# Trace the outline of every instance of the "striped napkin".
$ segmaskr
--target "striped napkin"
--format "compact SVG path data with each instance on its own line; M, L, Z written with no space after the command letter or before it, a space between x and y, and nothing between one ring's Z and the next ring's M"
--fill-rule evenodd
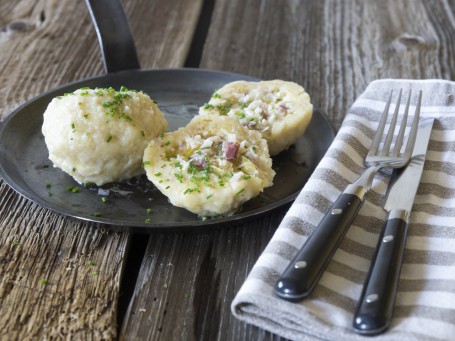
M273 286L279 276L318 224L324 214L340 193L348 184L356 180L364 169L363 162L391 89L402 88L405 99L408 90L412 88L414 96L411 100L410 114L414 113L418 90L423 90L421 117L435 117L435 121L422 177L410 219L409 231L401 274L393 320L390 329L373 340L455 340L455 83L441 80L379 80L371 83L351 107L333 143L292 206L236 296L231 306L233 314L240 319L292 340L372 340L372 337L361 336L351 331L353 316L375 249L380 231L386 218L386 213L382 208L390 172L383 171L376 176L372 189L358 215L311 296L300 303L287 302L274 295Z

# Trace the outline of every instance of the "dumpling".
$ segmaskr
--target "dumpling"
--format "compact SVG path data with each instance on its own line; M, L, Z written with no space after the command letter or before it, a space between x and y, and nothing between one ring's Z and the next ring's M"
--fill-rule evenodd
M142 92L129 90L122 87L119 92L112 88L102 89L95 89L83 88L53 99L48 106L44 114L44 120L42 130L49 153L49 158L54 165L70 175L79 183L93 183L100 185L111 182L124 180L144 172L141 166L144 149L152 138L167 130L168 124L163 114L149 96Z
M299 137L303 135L311 119L313 111L313 106L310 101L310 97L301 86L295 83L281 80L271 80L256 82L236 81L225 85L214 93L208 103L201 107L199 113L203 115L217 115L234 117L243 125L250 129L259 131L268 143L270 155L275 155L291 146Z
M167 196L173 205L184 208L201 216L210 216L227 215L235 213L243 203L259 194L265 188L272 185L275 173L272 169L272 161L269 155L267 143L258 132L250 130L242 126L237 120L230 117L214 116L196 116L188 125L173 132L167 133L151 141L144 153L143 165L146 171L147 176L162 193Z

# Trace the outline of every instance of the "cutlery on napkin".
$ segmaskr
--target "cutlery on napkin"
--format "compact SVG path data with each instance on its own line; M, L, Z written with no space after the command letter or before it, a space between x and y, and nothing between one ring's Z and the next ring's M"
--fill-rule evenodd
M273 286L281 273L312 232L328 208L347 185L355 180L363 168L363 160L391 88L402 88L416 93L421 89L425 95L422 105L421 117L435 117L435 121L423 173L410 218L408 236L398 289L394 317L388 332L374 338L378 340L450 340L455 334L455 223L455 146L455 83L442 80L413 81L407 80L381 80L372 82L350 108L333 143L288 212L268 245L254 266L232 303L232 312L237 318L293 340L363 340L371 338L356 334L352 329L352 321L357 301L360 296L386 214L381 204L388 182L388 174L379 174L365 203L312 294L301 303L291 303L275 296ZM411 112L417 100L413 98L411 102Z
M393 313L403 256L406 243L407 229L409 218L424 166L425 157L434 121L434 118L423 120L420 124L412 157L405 169L395 170L393 175L400 174L396 181L389 181L388 192L384 207L387 211L388 215L378 240L378 244L354 317L353 326L355 331L361 334L372 335L384 332L390 324Z

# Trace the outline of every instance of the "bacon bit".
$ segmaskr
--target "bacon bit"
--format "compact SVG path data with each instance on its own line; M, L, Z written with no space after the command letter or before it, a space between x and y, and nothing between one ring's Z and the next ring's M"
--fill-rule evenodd
M207 165L207 163L203 156L195 154L195 155L192 156L191 161L194 166L199 169L205 169Z
M226 161L227 160L233 160L236 158L239 147L239 143L235 142L232 142L224 141L222 147L222 149L225 154Z
M257 122L254 120L252 120L250 121L245 125L250 129L256 129L257 127Z
M286 112L289 108L284 104L280 104L279 106L282 111Z

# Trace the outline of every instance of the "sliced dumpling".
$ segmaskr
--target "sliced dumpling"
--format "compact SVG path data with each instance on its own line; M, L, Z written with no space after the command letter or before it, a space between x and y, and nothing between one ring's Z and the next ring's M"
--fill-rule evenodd
M144 150L151 139L156 137L167 128L168 124L163 114L149 96L142 92L130 90L122 87L119 92L112 88L99 88L95 89L83 88L53 99L48 106L44 114L44 119L42 130L49 153L49 158L54 165L70 175L79 183L93 183L100 185L111 182L124 180L143 172L141 165Z
M236 81L225 85L214 93L208 103L201 107L199 113L203 115L217 115L234 117L243 125L250 129L259 131L268 143L270 155L275 155L291 146L299 137L303 135L311 119L313 111L313 106L310 101L310 97L301 86L295 83L281 80L271 80L256 82Z
M201 216L210 216L227 215L235 213L243 203L259 194L265 188L272 185L275 173L272 169L272 161L269 155L267 143L258 132L250 130L240 125L238 121L230 117L212 116L196 116L187 126L176 131L164 134L160 137L153 140L145 150L143 163L147 176L163 194L167 196L173 205L184 208Z

